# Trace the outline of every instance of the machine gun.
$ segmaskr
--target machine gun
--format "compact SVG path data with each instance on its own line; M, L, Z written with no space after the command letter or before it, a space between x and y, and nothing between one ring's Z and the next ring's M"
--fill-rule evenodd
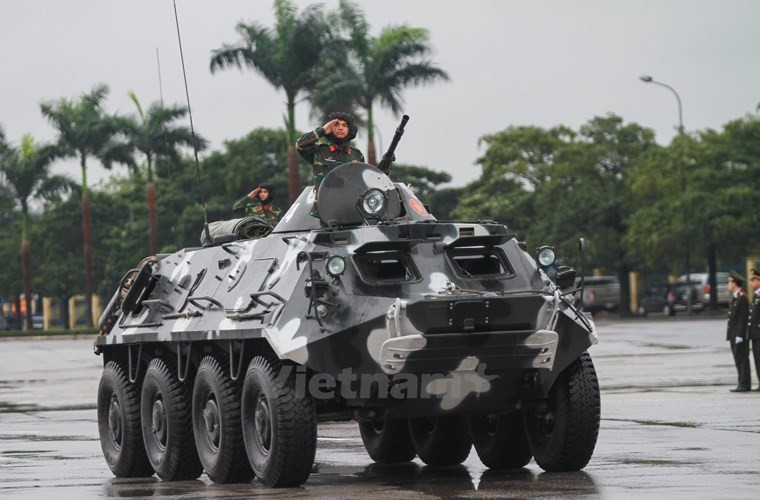
M382 160L377 166L380 170L386 174L389 174L391 163L395 161L395 150L404 132L404 128L409 119L409 115L403 115L400 125L397 128L391 143L388 149L383 156Z

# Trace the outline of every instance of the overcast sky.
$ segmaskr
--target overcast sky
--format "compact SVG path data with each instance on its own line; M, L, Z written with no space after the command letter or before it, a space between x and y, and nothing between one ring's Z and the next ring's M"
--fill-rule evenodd
M719 129L727 122L755 111L760 101L760 0L646 0L584 1L438 0L358 0L375 35L385 26L402 24L429 29L435 52L432 60L450 74L451 82L405 91L405 111L411 118L397 153L397 161L449 172L458 187L480 176L478 138L511 126L534 125L546 128L562 124L576 129L595 116L612 113L655 130L658 142L668 144L675 133L678 119L676 99L667 89L639 81L639 75L649 74L675 88L682 98L685 130ZM23 133L30 133L39 141L54 140L55 130L40 116L40 101L77 97L102 82L109 86L108 111L130 114L136 111L126 92L133 90L145 106L159 98L158 49L165 102L186 105L172 0L0 0L0 122L11 142L18 143ZM177 0L183 47L195 128L220 150L224 140L241 137L256 127L284 127L285 96L253 71L225 70L212 75L208 69L211 50L239 40L234 28L241 19L274 26L273 0ZM399 120L388 112L375 110L384 150ZM297 105L297 127L303 131L314 127L306 102ZM67 173L81 181L75 160L56 164L56 173ZM110 175L97 165L87 171L93 181ZM366 152L366 136L360 132L358 146ZM324 0L324 8L337 8L338 0ZM297 0L300 9L315 3Z

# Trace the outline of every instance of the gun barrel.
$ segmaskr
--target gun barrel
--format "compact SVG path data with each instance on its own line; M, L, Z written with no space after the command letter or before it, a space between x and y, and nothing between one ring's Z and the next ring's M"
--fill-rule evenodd
M409 119L409 115L403 115L401 122L397 128L390 145L384 155L378 167L381 170L388 173L391 164L395 159L395 150L404 132L404 128Z

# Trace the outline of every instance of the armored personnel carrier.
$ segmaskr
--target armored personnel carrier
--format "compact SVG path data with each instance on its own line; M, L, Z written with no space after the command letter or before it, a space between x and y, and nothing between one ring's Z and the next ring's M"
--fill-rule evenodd
M436 220L407 185L393 182L382 170L368 164L352 163L337 167L324 178L317 194L307 187L270 234L252 240L217 235L212 244L148 258L125 275L101 318L95 350L105 361L97 403L100 440L107 464L118 478L156 475L165 480L195 479L204 471L216 483L258 480L271 487L296 486L307 481L316 455L318 422L356 420L368 455L378 463L408 462L417 457L430 466L461 464L473 448L487 468L521 468L532 459L546 471L579 470L587 464L593 453L599 429L600 395L595 371L587 349L598 340L592 318L576 309L571 300L576 271L554 265L553 250L543 246L535 257L501 224L494 222L449 222ZM316 197L320 219L308 215Z

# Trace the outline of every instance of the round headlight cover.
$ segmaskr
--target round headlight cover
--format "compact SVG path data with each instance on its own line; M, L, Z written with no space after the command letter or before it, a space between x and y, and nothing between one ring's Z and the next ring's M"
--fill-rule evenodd
M336 277L342 275L345 271L346 266L344 258L340 256L333 256L328 259L326 266L326 270L329 275Z
M556 258L555 252L552 247L547 246L543 246L538 249L537 255L537 259L540 265L544 267L551 266L555 262Z
M386 200L385 194L380 189L372 188L362 195L361 207L365 214L371 216L378 216L385 210Z

